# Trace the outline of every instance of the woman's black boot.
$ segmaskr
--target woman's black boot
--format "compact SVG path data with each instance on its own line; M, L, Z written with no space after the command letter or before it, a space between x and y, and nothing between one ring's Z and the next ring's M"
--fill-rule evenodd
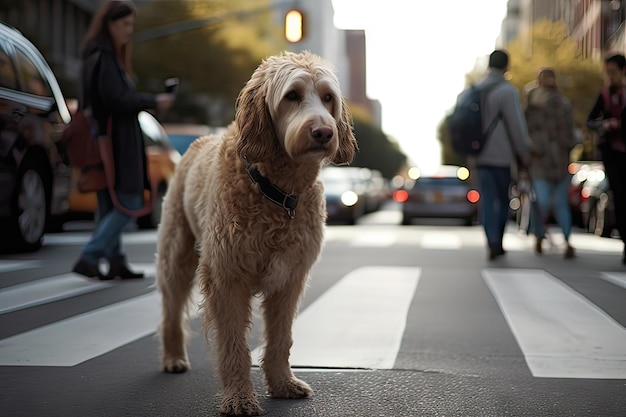
M133 272L126 263L125 258L118 258L110 261L110 266L109 273L106 275L112 279L118 277L121 279L139 279L144 278L144 272Z

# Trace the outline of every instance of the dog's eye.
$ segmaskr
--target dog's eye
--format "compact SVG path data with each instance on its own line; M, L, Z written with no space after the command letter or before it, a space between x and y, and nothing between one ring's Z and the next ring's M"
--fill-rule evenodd
M300 99L300 98L299 94L295 91L291 91L284 97L288 100L293 101L299 101Z
M323 97L323 101L326 102L332 102L334 98L332 94L327 94Z

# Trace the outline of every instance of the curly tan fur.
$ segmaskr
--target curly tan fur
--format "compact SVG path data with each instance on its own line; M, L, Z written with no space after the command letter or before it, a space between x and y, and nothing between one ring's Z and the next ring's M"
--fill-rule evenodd
M235 120L222 137L210 136L201 137L190 146L177 168L164 203L158 243L158 288L162 295L163 313L160 331L162 346L162 370L174 373L186 371L190 367L186 349L185 309L194 283L199 283L203 297L202 305L204 328L212 331L216 348L219 374L223 385L220 412L235 415L255 415L263 413L254 391L250 377L251 357L247 339L251 321L251 298L261 294L265 326L265 352L261 362L270 395L277 398L302 398L312 394L311 388L292 374L289 363L289 351L292 344L291 328L310 270L320 254L326 213L322 186L317 177L321 166L329 162L344 164L351 162L357 149L350 113L333 70L320 58L306 51L300 54L286 53L268 58L261 63L239 95ZM246 162L255 163L261 173L282 190L300 196L294 218L290 218L284 209L263 197L244 169Z

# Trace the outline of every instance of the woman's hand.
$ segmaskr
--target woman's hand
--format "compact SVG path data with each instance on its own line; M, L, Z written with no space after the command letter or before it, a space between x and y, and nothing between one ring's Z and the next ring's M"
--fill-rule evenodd
M161 115L169 110L172 106L174 102L176 96L172 93L161 93L157 94L155 98L157 106L157 114Z
M615 118L610 118L602 121L602 126L605 131L613 131L617 130L621 128L621 123L619 119Z

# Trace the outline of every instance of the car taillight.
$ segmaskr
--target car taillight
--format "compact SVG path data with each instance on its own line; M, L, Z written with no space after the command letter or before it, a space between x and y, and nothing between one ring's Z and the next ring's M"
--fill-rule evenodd
M407 201L408 199L408 192L405 190L397 190L393 192L393 200L399 203L403 203Z
M472 203L477 203L480 199L480 195L478 191L476 190L470 190L467 194L466 196L468 201Z
M591 194L591 190L587 187L583 187L581 191L581 197L582 201L587 201L589 198Z

